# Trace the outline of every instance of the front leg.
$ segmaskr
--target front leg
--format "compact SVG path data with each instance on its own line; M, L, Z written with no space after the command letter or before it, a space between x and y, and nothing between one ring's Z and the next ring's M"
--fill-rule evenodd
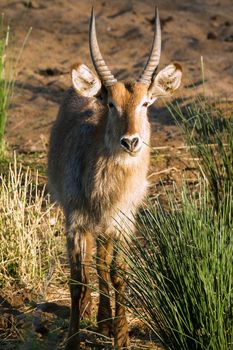
M80 350L80 318L85 311L90 311L90 291L87 285L89 282L89 274L88 270L87 259L90 260L91 245L86 234L81 234L74 228L70 228L67 233L67 243L68 253L70 265L70 275L71 277L70 282L71 308L69 330L65 350Z
M119 349L128 348L130 344L128 332L128 325L126 315L126 309L124 305L125 303L125 282L121 276L126 270L126 265L123 261L121 256L119 252L114 251L114 255L113 260L111 266L111 278L113 285L115 289L115 307L114 330L114 341L115 349Z
M111 336L113 332L112 317L112 312L111 308L109 291L110 275L110 265L112 258L112 242L110 238L103 237L98 239L97 244L97 269L99 281L99 285L100 295L98 311L97 316L98 332L106 336L112 337Z
M92 289L87 286L90 284L90 268L92 264L92 260L93 238L91 234L92 233L85 233L85 239L83 239L82 248L83 253L82 260L82 279L84 284L82 290L80 309L80 317L81 319L90 318L91 316L91 308L92 304L91 293Z

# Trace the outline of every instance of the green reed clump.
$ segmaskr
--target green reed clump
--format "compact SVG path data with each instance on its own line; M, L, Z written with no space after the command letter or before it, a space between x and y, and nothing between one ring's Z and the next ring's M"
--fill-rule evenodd
M218 214L209 204L210 200L208 190L203 188L198 198L194 198L187 190L183 190L181 203L175 202L173 197L169 196L169 212L165 211L161 208L152 208L141 213L138 221L140 236L132 237L133 243L129 241L123 249L123 253L129 266L129 277L127 281L131 292L129 302L132 309L149 327L167 349L213 349L230 350L233 343L233 253L232 218L233 210L232 189L222 203L221 209Z

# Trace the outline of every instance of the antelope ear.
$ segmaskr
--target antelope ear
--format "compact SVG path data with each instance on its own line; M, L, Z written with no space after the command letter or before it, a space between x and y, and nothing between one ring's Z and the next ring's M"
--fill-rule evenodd
M101 86L101 82L97 76L85 65L84 64L80 64L73 67L71 73L73 86L76 91L83 96L87 97L91 97L96 96L100 92Z
M156 98L163 97L171 96L179 87L181 82L182 74L182 70L181 66L177 63L174 63L167 66L157 74L157 75L152 82L149 88L148 93L153 103Z

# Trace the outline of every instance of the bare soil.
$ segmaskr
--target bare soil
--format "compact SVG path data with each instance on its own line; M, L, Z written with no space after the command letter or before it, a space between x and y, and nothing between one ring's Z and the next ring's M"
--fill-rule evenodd
M65 90L71 85L70 68L75 62L82 62L92 67L88 45L88 27L90 12L93 1L75 0L0 0L0 9L5 15L5 20L11 25L12 37L11 42L15 55L19 52L29 28L33 28L23 52L18 69L14 100L10 109L6 138L10 147L33 158L38 164L46 164L46 153L50 128L55 118ZM183 105L188 105L196 94L203 92L203 73L201 69L201 55L204 61L205 93L210 96L225 99L232 100L233 50L233 0L157 0L162 24L162 38L163 42L160 69L174 60L183 66L183 82L182 87L175 97ZM136 79L144 66L150 48L153 35L154 7L154 0L114 1L96 0L94 4L97 18L97 28L100 46L104 57L118 79ZM7 331L9 341L0 342L0 349L41 349L53 349L62 345L68 322L69 310L68 289L61 290L66 296L66 302L39 303L37 296L22 289L9 293L3 291L0 303L0 337L4 337ZM152 146L156 147L151 167L150 178L155 196L161 186L180 180L184 171L190 176L190 182L194 181L195 169L184 146L184 139L168 112L164 101L159 101L150 111L153 131ZM135 338L139 337L142 345L148 334L136 321L132 321L132 332ZM11 339L21 339L21 329L27 332L27 340L20 343ZM54 300L61 292L55 290ZM144 348L140 345L135 345L135 349ZM82 348L89 348L86 342ZM148 348L152 348L147 341Z

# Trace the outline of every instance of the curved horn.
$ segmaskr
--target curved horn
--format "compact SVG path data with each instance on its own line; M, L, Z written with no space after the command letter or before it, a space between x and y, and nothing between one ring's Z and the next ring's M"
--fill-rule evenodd
M100 52L96 34L95 19L94 8L92 7L91 19L90 23L89 34L89 40L90 52L93 64L97 73L99 76L103 84L107 87L114 85L117 81L114 77L109 69L106 64Z
M150 85L153 76L157 67L158 67L160 59L161 49L161 30L158 7L156 13L155 29L154 34L153 42L149 57L145 67L139 79L137 81L146 85Z

